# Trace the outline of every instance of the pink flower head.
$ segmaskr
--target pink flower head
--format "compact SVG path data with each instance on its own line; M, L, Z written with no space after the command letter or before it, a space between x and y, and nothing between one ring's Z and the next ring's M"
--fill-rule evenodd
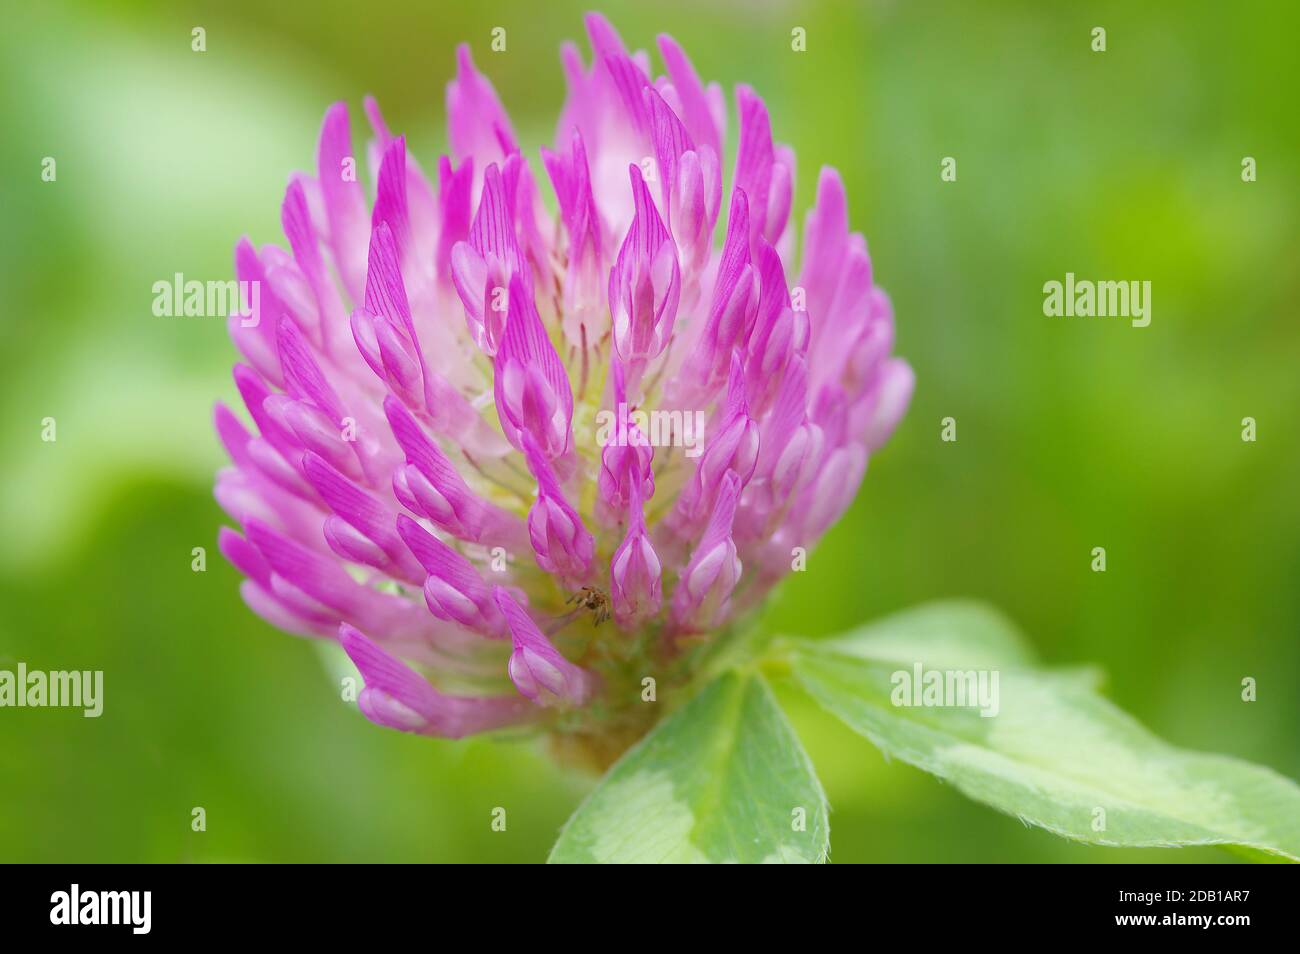
M562 58L569 89L553 145L534 159L522 151L501 101L462 46L446 97L451 155L439 158L432 181L368 99L371 141L359 150L344 103L326 111L314 173L292 177L281 210L287 248L236 245L236 277L261 285L258 308L231 316L230 333L243 358L233 376L252 428L218 404L215 428L232 461L217 477L216 498L241 530L222 529L220 549L246 578L241 591L251 609L281 629L340 642L365 679L359 707L372 722L445 738L527 724L581 737L646 719L636 691L647 673L669 690L691 678L689 643L719 638L783 576L795 547L810 548L853 500L870 455L884 443L907 409L914 381L909 365L892 355L895 323L888 299L875 285L864 239L849 230L843 183L832 169L821 170L797 268L792 234L793 152L772 141L772 119L755 91L738 86L739 141L730 195L721 192L726 108L720 87L702 84L684 53L666 36L657 42L665 75L654 75L648 54L630 53L605 19L589 15L591 62L566 45ZM370 188L356 172L356 156L370 156ZM539 181L556 194L554 221L543 203Z

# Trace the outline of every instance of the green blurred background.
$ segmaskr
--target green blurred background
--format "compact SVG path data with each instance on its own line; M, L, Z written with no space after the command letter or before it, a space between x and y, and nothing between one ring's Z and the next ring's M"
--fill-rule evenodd
M1234 754L1300 778L1300 512L1298 258L1297 14L1295 4L1091 4L620 2L603 6L631 47L649 48L657 31L675 34L706 79L753 85L768 101L777 138L797 147L799 223L821 164L837 165L898 316L898 347L918 371L917 398L899 434L874 460L857 504L774 601L771 623L789 632L829 633L933 597L986 598L1018 621L1050 664L1100 664L1112 698L1174 744ZM341 701L313 646L270 629L241 605L235 572L216 553L212 474L223 461L209 423L213 399L231 399L233 350L220 319L154 318L151 284L171 277L229 279L234 240L279 241L278 210L288 172L312 167L319 119L330 102L374 93L428 170L445 143L443 97L456 43L469 40L531 151L550 139L563 92L557 45L582 36L580 3L123 2L6 9L0 52L3 313L0 388L0 665L105 670L105 715L92 721L75 710L0 710L0 861L540 860L590 781L560 773L533 743L438 742L375 729ZM973 804L911 767L890 762L788 688L781 692L830 793L834 861L1220 861L1217 850L1126 851L1074 846ZM1153 282L1153 324L1044 318L1041 286L1065 275ZM1089 572L1091 547L1107 547L1108 572ZM958 181L940 183L941 157L958 158ZM1240 702L1240 679L1258 679L1259 702ZM190 572L192 547L208 547L208 572ZM508 52L488 51L492 27L507 28ZM508 832L489 830L492 807L508 808ZM957 418L958 442L939 441L942 417ZM807 53L790 52L791 27L807 29ZM1089 32L1106 27L1109 51L1091 53ZM190 52L192 27L207 29L207 53ZM1242 417L1258 419L1258 442L1240 440ZM1240 181L1245 155L1258 159L1258 182ZM40 441L43 417L57 418L58 442ZM43 156L57 158L57 182L40 181ZM207 832L191 832L191 807L206 808Z

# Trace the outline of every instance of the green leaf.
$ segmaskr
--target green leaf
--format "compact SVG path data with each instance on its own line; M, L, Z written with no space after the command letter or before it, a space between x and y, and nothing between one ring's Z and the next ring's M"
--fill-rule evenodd
M621 758L566 824L551 854L550 863L763 862L809 863L826 861L829 831L825 796L807 756L764 681L756 675L731 672L718 679Z
M954 666L1027 668L1037 664L1034 653L1011 622L997 610L985 604L967 600L953 600L925 604L870 623L841 636L818 641L817 645L834 649L845 654L878 660Z
M1015 630L990 611L977 611L969 604L942 604L900 615L839 639L790 643L790 662L794 676L821 705L887 753L952 783L968 796L1065 837L1093 844L1130 847L1222 845L1300 861L1300 787L1272 770L1232 758L1181 750L1163 742L1096 692L1093 679L1035 669ZM915 681L917 663L927 671L977 673L986 669L990 703L985 718L979 705L903 705L905 680Z

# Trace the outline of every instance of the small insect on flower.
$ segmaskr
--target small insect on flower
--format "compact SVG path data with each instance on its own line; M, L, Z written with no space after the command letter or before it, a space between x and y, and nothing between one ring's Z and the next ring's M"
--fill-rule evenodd
M845 189L833 169L821 169L797 259L791 213L795 153L774 141L765 103L746 85L734 91L740 131L729 196L722 191L727 102L718 84L704 85L675 41L659 36L660 76L645 52L629 53L610 23L594 13L586 21L593 56L589 65L570 44L561 53L568 91L554 145L527 156L496 93L462 45L446 97L450 152L423 166L368 98L369 142L355 149L346 104L326 110L313 173L292 174L280 211L287 247L236 244L235 277L261 293L230 317L229 332L241 355L233 376L246 416L218 404L214 423L232 463L218 475L214 495L241 530L221 529L220 550L245 575L241 594L253 610L282 630L339 642L366 681L358 704L374 723L447 738L523 725L612 759L664 710L638 702L641 675L654 671L662 694L691 682L697 646L733 635L788 570L792 550L808 550L853 500L871 454L887 440L910 402L913 373L893 352L893 310L875 282L865 239L849 230ZM630 407L638 412L608 441L585 423ZM369 189L353 170L358 155L370 157ZM538 623L571 616L548 633ZM554 192L554 217L541 196Z
M580 609L591 611L593 624L597 626L609 619L611 614L609 596L600 588L593 586L584 586L565 602L570 604L577 603Z

